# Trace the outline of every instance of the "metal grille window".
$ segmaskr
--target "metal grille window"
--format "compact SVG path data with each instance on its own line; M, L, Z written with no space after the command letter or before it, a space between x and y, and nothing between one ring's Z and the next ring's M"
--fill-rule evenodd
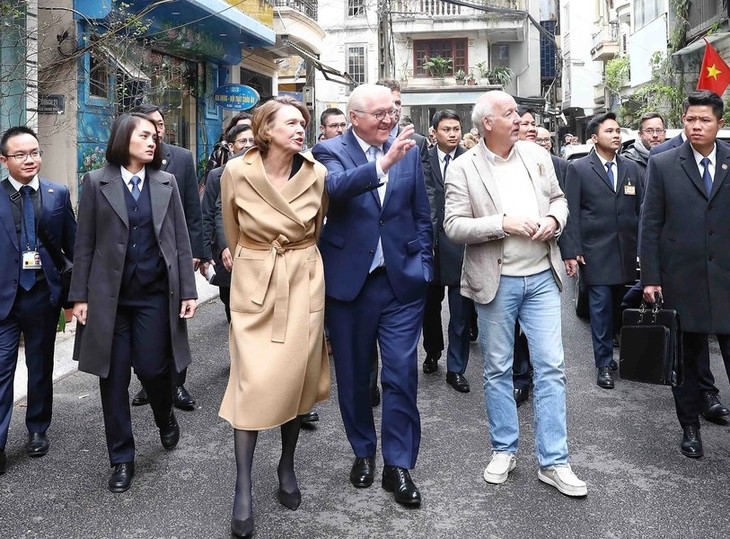
M556 63L556 58L557 52L555 43L542 34L540 36L540 52L541 74L541 79L554 78L557 72ZM540 22L541 26L551 34L555 35L557 28L557 22L552 20L548 20Z
M418 40L413 42L414 56L414 75L417 77L430 77L431 75L427 70L423 68L423 64L427 57L431 58L439 56L448 59L452 59L452 69L446 74L451 77L455 71L461 70L468 71L468 57L467 52L468 42L467 38L458 38L456 39L426 40Z
M348 0L347 5L347 15L350 17L359 16L365 14L365 0Z
M347 72L358 85L366 83L366 47L363 43L356 45L347 45Z

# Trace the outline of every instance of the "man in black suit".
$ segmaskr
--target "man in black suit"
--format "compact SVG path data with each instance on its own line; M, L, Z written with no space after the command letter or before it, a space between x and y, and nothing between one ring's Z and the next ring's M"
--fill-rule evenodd
M211 170L207 176L204 194L201 204L202 209L203 239L206 255L205 259L210 261L202 263L199 268L202 275L207 278L208 270L211 261L216 275L210 280L211 284L219 287L220 298L223 304L228 322L231 322L230 307L230 273L233 263L232 255L226 241L223 229L221 205L220 200L220 182L225 166L224 165ZM236 125L229 130L226 135L226 141L234 156L242 155L246 150L254 145L254 138L250 125Z
M69 259L73 258L76 224L67 187L39 177L42 153L36 133L22 126L9 128L0 138L0 162L8 169L8 178L1 182L0 195L0 264L0 474L5 473L7 465L5 449L13 405L13 384L21 335L24 341L28 378L26 425L28 432L27 455L40 458L48 452L49 444L46 434L52 415L52 380L56 331L61 305L62 288L59 271L54 262L63 252Z
M165 143L165 123L161 108L153 104L144 104L137 107L136 111L149 115L155 122L157 126L163 160L161 170L173 174L176 178L185 216L193 256L194 270L197 270L201 261L206 259L203 245L202 222L201 208L194 159L192 153L187 149ZM187 367L174 376L174 384L173 395L175 407L184 410L194 410L196 402L184 386L186 379ZM137 406L148 404L149 400L143 387L132 400L132 405Z
M634 283L636 272L637 238L642 196L642 185L638 168L634 162L615 154L621 145L621 133L615 114L611 112L593 117L586 128L594 144L595 151L571 163L568 167L565 190L571 217L567 226L568 244L561 247L567 273L570 277L577 273L579 263L582 277L588 286L589 307L595 363L597 370L597 385L604 389L614 389L612 371L618 369L613 357L613 336L620 323L620 306L627 283Z
M450 162L466 151L460 146L461 134L461 119L454 110L442 110L435 113L432 119L431 128L437 144L428 150L430 162L429 173L425 175L426 190L429 198L434 235L434 280L429 284L423 322L423 345L427 355L423 365L423 373L434 373L438 368L438 361L444 348L441 314L441 306L445 293L445 287L448 287L449 314L446 382L457 391L466 393L470 391L469 383L464 376L469 356L469 320L473 306L471 301L460 294L461 271L464 251L463 245L456 245L447 238L443 229L444 211L444 178Z
M568 161L565 159L555 155L552 150L553 146L552 140L552 136L549 130L543 127L538 127L535 142L544 148L550 153L553 164L561 189L565 189L565 175L567 171Z
M719 399L719 390L715 384L715 380L710 367L709 344L706 339L702 344L702 348L697 359L698 373L698 386L700 402L700 410L702 415L706 420L725 425L726 419L730 415L730 411ZM651 148L650 153L650 158L656 155L681 146L689 138L688 133L689 126L685 125L683 131L671 139ZM627 293L624 299L625 307L634 307L640 300L631 300L632 296L638 298L636 291L642 289L641 282ZM683 104L683 113L686 113L690 103L686 98ZM717 140L717 144L722 146L727 144L723 141ZM648 168L645 177L645 186L648 180Z
M701 407L699 395L698 370L710 332L717 335L726 369L730 373L730 277L730 191L727 187L730 183L730 147L715 140L723 124L724 103L718 95L708 91L700 91L689 94L682 118L687 141L678 148L650 157L648 169L648 182L641 223L641 275L645 301L654 301L656 293L662 295L665 307L678 310L683 332L684 383L673 389L678 419L683 429L681 452L688 457L701 457L703 453L698 417Z

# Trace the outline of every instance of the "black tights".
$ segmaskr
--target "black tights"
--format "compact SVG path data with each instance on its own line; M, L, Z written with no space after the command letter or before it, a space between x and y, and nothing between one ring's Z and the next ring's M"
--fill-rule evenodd
M258 431L251 431L234 429L234 447L237 472L233 510L233 518L237 520L245 520L252 517L252 468L253 456L258 436ZM298 439L301 420L297 417L281 426L282 449L281 456L277 470L281 491L292 494L299 490L294 468L294 455Z

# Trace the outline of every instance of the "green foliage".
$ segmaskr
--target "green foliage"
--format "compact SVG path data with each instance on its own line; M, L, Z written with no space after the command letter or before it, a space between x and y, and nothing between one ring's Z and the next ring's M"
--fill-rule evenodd
M660 51L652 55L650 62L652 73L652 79L637 90L631 97L635 110L634 116L637 120L644 114L648 112L659 112L664 116L667 127L681 127L682 103L685 97L684 84L682 74L677 72L672 63L671 57L665 57Z
M435 56L433 57L426 57L422 65L422 67L430 72L432 77L444 78L451 70L452 66L452 59L439 56Z
M669 38L669 44L670 54L678 50L684 46L686 41L686 35L688 24L688 19L690 3L690 0L670 0L670 6L677 17Z
M493 67L488 70L486 75L489 80L491 84L499 84L504 87L508 86L511 82L514 75L513 71L508 67Z
M628 84L630 77L630 63L628 55L610 60L606 63L604 77L604 84L606 88L612 96L620 96L623 88Z

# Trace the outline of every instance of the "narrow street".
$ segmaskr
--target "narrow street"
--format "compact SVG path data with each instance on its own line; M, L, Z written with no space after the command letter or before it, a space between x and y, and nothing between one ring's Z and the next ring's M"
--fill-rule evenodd
M488 485L481 478L489 453L481 383L481 360L476 344L467 374L473 392L461 395L444 383L443 360L437 375L420 375L419 400L423 430L420 456L413 476L425 499L421 509L408 510L398 506L380 486L382 463L378 454L376 482L371 488L356 490L348 482L351 452L344 435L333 384L332 399L316 407L321 419L316 427L302 431L296 461L304 501L297 512L288 511L276 501L276 467L280 443L278 431L264 432L259 438L254 468L255 538L445 538L612 537L616 538L727 537L730 532L728 468L730 457L730 427L702 423L706 457L698 460L683 458L678 449L680 434L669 389L617 381L616 390L606 391L596 387L588 325L574 317L568 293L564 294L564 336L569 384L569 429L573 468L588 483L589 495L584 499L570 499L538 481L534 451L532 399L520 409L522 442L516 468L505 485ZM97 379L76 371L55 384L55 416L49 434L51 449L46 457L32 461L26 456L23 400L15 407L7 450L9 470L0 480L0 538L228 538L235 473L231 427L216 415L228 374L227 330L222 305L217 299L202 306L189 327L194 359L187 385L200 405L195 412L176 412L183 432L176 450L164 452L149 407L132 409L137 447L136 476L129 492L112 495L106 487L109 472ZM730 402L730 392L717 348L713 343L713 367L724 402Z

